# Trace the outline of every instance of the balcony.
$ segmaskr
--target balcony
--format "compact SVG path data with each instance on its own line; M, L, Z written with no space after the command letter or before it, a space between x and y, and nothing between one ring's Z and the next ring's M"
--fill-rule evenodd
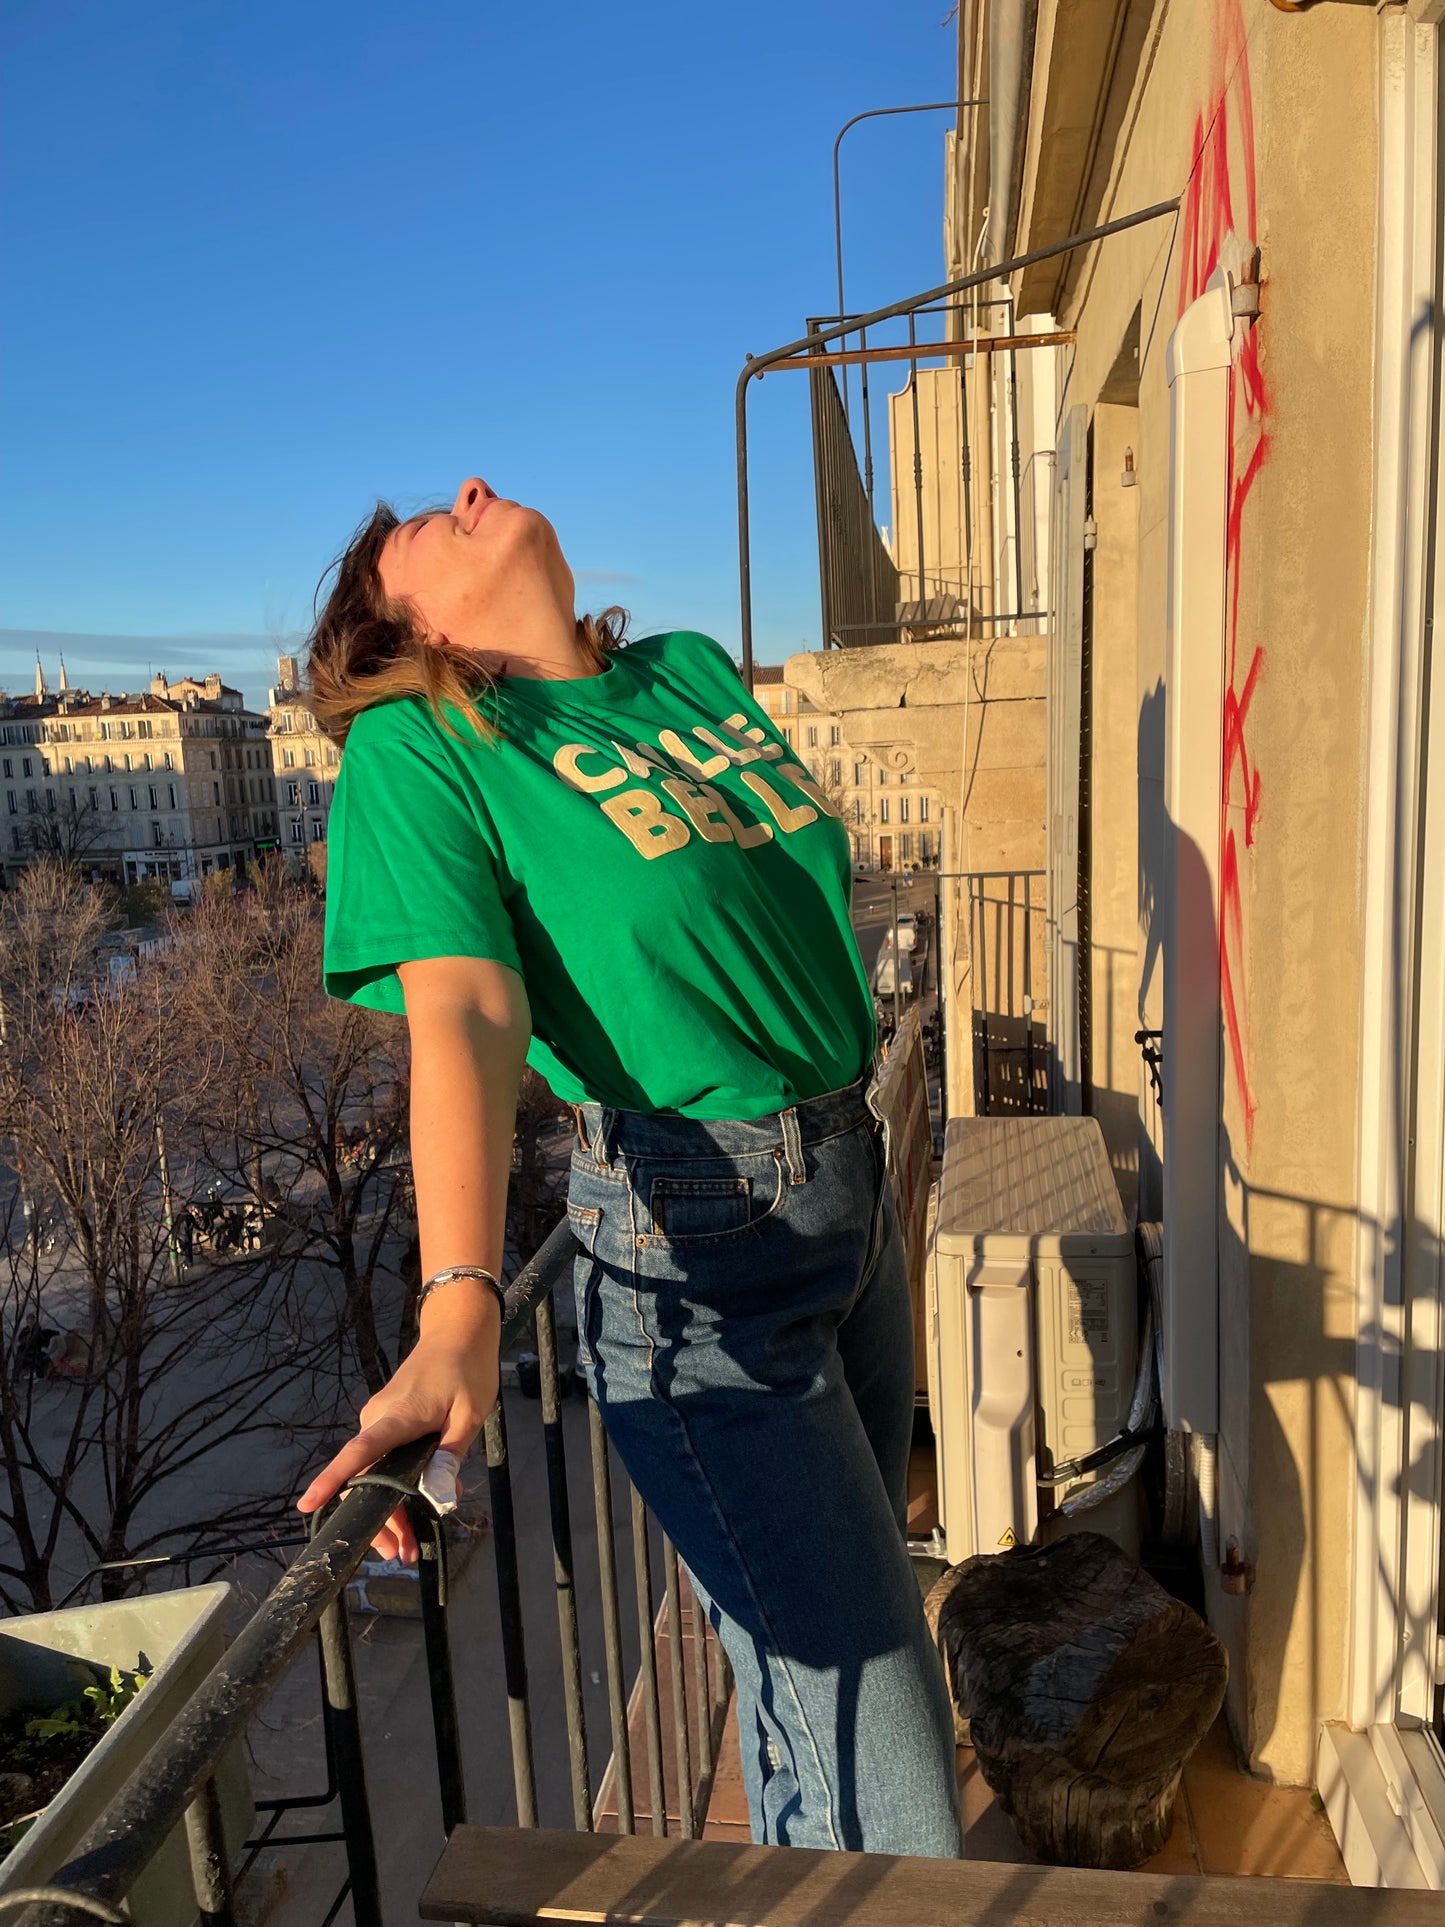
M348 1489L70 1860L20 1917L30 1927L112 1920L156 1848L184 1823L200 1920L222 1927L271 1912L279 1927L351 1919L363 1927L415 1917L472 1922L580 1921L794 1923L1157 1921L1425 1923L1439 1903L1426 1895L1349 1888L1325 1821L1307 1794L1262 1786L1238 1772L1222 1726L1189 1762L1172 1838L1148 1866L1130 1875L1041 1866L1031 1860L989 1793L969 1747L958 1751L970 1859L957 1863L753 1847L749 1842L728 1669L678 1562L609 1454L595 1406L568 1393L553 1301L574 1249L563 1224L510 1284L504 1345L529 1337L535 1350L536 1402L509 1387L485 1434L492 1556L451 1574L448 1537L415 1491L431 1442L404 1448ZM423 1548L413 1621L384 1621L359 1665L347 1588L399 1491L408 1495ZM258 1779L257 1820L244 1848L228 1854L215 1787L218 1762L250 1735ZM917 1019L909 1018L896 1040L886 1100L910 1116L924 1071ZM916 1245L929 1170L905 1128L895 1178ZM934 1492L931 1450L917 1449L909 1520L917 1554L928 1554ZM320 1649L320 1700L308 1650ZM938 1569L920 1557L921 1585Z

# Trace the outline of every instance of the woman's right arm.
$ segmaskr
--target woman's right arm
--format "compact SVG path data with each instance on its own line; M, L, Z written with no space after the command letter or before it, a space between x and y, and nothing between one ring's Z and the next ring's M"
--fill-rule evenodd
M411 1043L411 1148L423 1279L450 1265L472 1265L501 1276L517 1099L530 1033L530 1015L523 983L516 971L490 960L454 957L400 964ZM440 1286L421 1309L418 1342L385 1386L361 1408L359 1431L310 1484L298 1503L303 1512L315 1511L353 1477L399 1445L435 1430L445 1449L462 1458L488 1418L498 1394L500 1310L488 1285L464 1277ZM415 1540L403 1511L397 1511L374 1543L381 1556L415 1559Z

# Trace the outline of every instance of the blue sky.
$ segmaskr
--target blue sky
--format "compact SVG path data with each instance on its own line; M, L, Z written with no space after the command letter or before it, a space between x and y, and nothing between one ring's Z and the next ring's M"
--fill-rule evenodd
M259 696L278 646L304 627L318 573L378 493L412 506L450 492L469 471L548 512L577 571L582 603L627 602L637 630L690 625L738 641L732 391L744 354L781 344L834 304L830 154L840 122L861 109L952 94L955 32L947 0L739 0L730 8L648 4L457 5L451 1L231 0L10 0L0 26L0 250L0 688L30 687L37 638L50 668L63 645L73 682L137 688L151 665L174 675L213 667ZM866 122L844 142L849 307L881 305L942 280L943 140L947 114ZM817 645L817 577L805 382L787 374L752 390L755 606L761 660Z

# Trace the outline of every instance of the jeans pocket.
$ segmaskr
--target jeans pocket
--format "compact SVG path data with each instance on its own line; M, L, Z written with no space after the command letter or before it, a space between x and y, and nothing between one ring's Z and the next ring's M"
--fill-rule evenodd
M649 1207L655 1233L672 1241L723 1235L747 1226L751 1215L751 1182L746 1176L704 1178L658 1177L651 1185Z
M581 1205L569 1199L567 1207L569 1225L582 1251L590 1256L594 1253L602 1214L600 1209Z

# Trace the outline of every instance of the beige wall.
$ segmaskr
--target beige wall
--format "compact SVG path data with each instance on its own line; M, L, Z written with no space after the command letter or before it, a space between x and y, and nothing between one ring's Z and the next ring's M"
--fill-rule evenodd
M1094 408L1096 512L1093 1041L1101 1104L1117 1165L1130 1137L1126 1031L1162 1020L1156 913L1162 870L1168 422L1163 350L1179 311L1201 282L1212 244L1242 267L1251 241L1262 247L1262 316L1236 366L1233 459L1238 538L1230 557L1238 610L1229 635L1225 838L1238 868L1222 904L1228 1006L1221 1142L1222 1526L1256 1574L1249 1597L1212 1602L1234 1658L1230 1714L1256 1768L1286 1782L1309 1780L1317 1721L1342 1713L1351 1469L1354 1133L1361 923L1358 872L1370 469L1375 25L1370 9L1329 8L1288 16L1261 0L1206 0L1159 10L1101 211L1102 219L1185 190L1182 216L1115 237L1080 260L1060 322L1079 331L1063 398L1093 404L1105 389L1137 303L1143 322L1138 408ZM1141 1210L1157 1212L1156 1134L1142 1132ZM1134 446L1139 486L1119 499L1120 441ZM1133 971L1133 1012L1116 976L1121 965ZM1128 793L1137 774L1137 837ZM1130 929L1131 870L1139 922ZM1196 129L1208 131L1196 166Z

